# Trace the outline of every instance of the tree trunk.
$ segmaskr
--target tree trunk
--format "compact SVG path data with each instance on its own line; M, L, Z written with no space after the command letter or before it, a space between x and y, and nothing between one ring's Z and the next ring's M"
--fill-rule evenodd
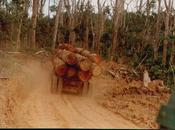
M62 6L62 0L60 0L59 3L58 7L57 5L57 10L56 14L55 23L54 31L53 38L52 50L54 50L56 45L57 37L58 30L59 20L60 15Z
M112 40L111 52L110 54L111 60L115 60L116 56L116 51L118 44L117 45L118 39L118 35L119 27L121 26L122 22L122 18L124 7L124 1L122 0L116 0L114 11L113 21L113 25Z
M150 19L151 5L151 1L149 0L147 0L146 5L146 15L145 24L145 28L143 32L143 35L145 40L149 40L150 36L151 38L150 33L150 28L151 30L150 26L149 22L150 24ZM141 52L145 46L144 40L143 39L141 43L140 46L141 44L140 50L137 51Z
M69 29L70 27L69 34L70 32L69 42L70 44L75 45L75 43L76 35L74 31L75 23L75 16L74 15L76 14L70 14L70 24L69 22L70 26Z
M91 46L92 49L90 50L94 50L95 44L94 40L95 38L95 34L93 24L93 17L91 17L91 25L92 37L92 48Z
M140 14L142 11L142 5L143 7L142 3L143 5L143 0L140 0L139 9Z
M78 76L81 81L86 82L84 81L89 81L91 79L92 75L91 71L81 71L81 69L78 73Z
M94 51L98 53L99 55L100 53L100 47L101 49L100 41L102 33L104 29L104 17L105 19L104 11L104 7L105 1L102 3L100 3L100 0L97 0L98 9L98 13L97 20L95 26L95 37L94 41L95 39L94 48L93 46Z
M84 48L87 49L88 49L89 43L89 18L88 17L90 16L85 16L87 17L86 20L86 26L85 24L86 28L84 38Z
M74 15L75 11L74 13L76 6L76 1L72 0L72 1L71 5L69 0L64 0L64 4L66 8L68 17L68 22L69 36L68 42L71 44L75 44L75 35L74 31L75 19L75 13Z
M95 77L100 75L102 72L102 68L98 65L94 63L92 66L92 73L94 77L95 75Z
M148 87L148 85L151 81L151 80L149 76L149 74L147 70L144 70L143 79L143 85L144 87Z
M83 56L79 54L76 54L76 56L78 60L78 66L79 66L81 70L85 71L89 71L90 70L92 66L92 62L86 57Z
M50 17L50 0L48 0L48 20Z
M40 8L39 13L42 14L43 14L43 10L46 0L40 0Z
M76 65L78 62L78 58L77 60L76 54L73 53L69 51L63 50L58 50L57 52L57 56L60 58L66 63L70 65Z
M57 76L64 76L67 72L68 69L66 65L61 59L56 56L55 55L52 59L52 62L54 70Z
M172 48L171 49L173 50L171 50L170 63L173 64L174 64L174 60L175 56L174 58L175 48L175 41L173 41L172 44Z
M36 47L36 30L37 20L38 10L39 4L39 0L33 0L33 5L32 20L32 27L31 42L32 42L31 45L32 49L35 49Z
M58 42L59 43L64 43L64 34L62 34L62 32L58 30L57 36ZM63 22L63 18L64 16L63 15L65 14L61 13L60 16L59 25L57 26L62 27L63 27L64 23Z
M99 55L94 53L94 54L88 51L89 50L85 50L82 48L76 48L69 44L61 44L60 46L59 44L59 49L60 49L62 50L58 50L58 52L61 58L62 56L62 54L65 53L65 54L69 52L70 54L70 52L77 53L87 58L88 58L93 62L97 64L100 64L102 60L100 56Z
M20 20L19 27L17 33L17 37L16 48L19 49L21 48L21 40L20 35L21 37L21 30L22 26L23 16Z
M164 0L166 8L166 12L165 25L165 36L164 34L165 38L165 39L163 43L163 56L162 63L165 65L167 61L167 51L168 42L167 38L168 40L169 28L170 15L171 1L172 0L169 0L169 2L168 6L166 0Z
M154 59L155 61L158 57L158 48L160 40L159 42L160 25L160 14L161 0L158 0L158 10L157 19L156 26L155 39L153 45L154 43L153 47L154 55Z

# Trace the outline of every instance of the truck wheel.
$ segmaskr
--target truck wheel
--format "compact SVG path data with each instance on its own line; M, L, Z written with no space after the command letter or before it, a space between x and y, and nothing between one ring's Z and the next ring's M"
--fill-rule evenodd
M91 97L92 96L92 92L93 90L92 86L88 81L88 96Z
M51 93L55 93L56 92L57 84L57 77L54 72L52 72L51 79L51 90L50 88L51 92Z
M86 96L88 93L88 84L90 83L87 82L85 82L83 83L82 96Z
M57 86L57 91L60 95L61 94L63 87L63 78L59 77L57 80L57 84L58 88Z

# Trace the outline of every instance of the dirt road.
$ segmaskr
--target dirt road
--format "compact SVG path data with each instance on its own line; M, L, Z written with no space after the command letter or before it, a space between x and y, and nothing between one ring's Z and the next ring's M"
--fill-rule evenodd
M94 97L88 98L90 97L82 97L74 95L66 94L59 95L50 93L50 70L42 67L39 61L33 59L26 63L22 68L23 74L22 73L23 78L20 83L22 87L20 87L14 91L11 98L14 98L15 102L10 104L9 107L13 107L11 111L7 112L8 118L10 118L9 124L12 124L6 127L37 127L37 128L46 127L55 128L53 127L66 128L138 128L137 126L117 115L105 109L96 103ZM95 92L99 89L100 85L94 85L95 89L97 89L93 91Z

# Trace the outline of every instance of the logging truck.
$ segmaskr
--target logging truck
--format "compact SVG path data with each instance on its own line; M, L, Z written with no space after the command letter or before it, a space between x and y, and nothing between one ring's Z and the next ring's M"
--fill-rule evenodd
M88 95L92 93L92 86L89 82L93 75L94 76L98 76L102 73L101 68L99 65L100 61L101 63L101 58L97 54L93 54L88 51L81 48L76 48L69 44L61 44L55 51L53 56L52 59L53 69L52 78L51 91L52 93L57 92L61 93L62 92L66 90L67 91L73 91L82 95Z

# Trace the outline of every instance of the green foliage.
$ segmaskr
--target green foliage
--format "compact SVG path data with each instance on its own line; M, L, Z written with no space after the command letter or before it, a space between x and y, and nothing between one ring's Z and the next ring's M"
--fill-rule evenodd
M167 58L169 62L171 52L175 50L172 50L171 42L172 44L175 40L175 37L173 33L174 29L170 30L170 31L167 37L164 36L165 28L165 24L164 20L166 11L160 12L160 31L158 35L158 59L156 60L153 59L153 47L155 38L157 38L156 30L157 18L158 17L154 10L156 6L156 0L151 0L147 7L151 9L150 15L147 16L146 11L140 12L129 12L125 10L124 15L125 13L122 23L119 27L117 36L116 51L116 57L124 56L128 56L132 59L130 64L134 67L137 67L144 58L143 66L144 65L150 70L151 78L154 79L163 79L169 86L173 85L174 67L174 63L171 67L168 63L164 66L162 63L163 41L168 39ZM0 8L0 42L9 41L15 48L16 40L16 36L19 26L20 22L22 18L21 38L22 46L28 46L24 47L32 52L36 51L31 49L30 50L31 31L32 19L29 15L29 8L32 1L24 0L2 0L0 5L4 2L3 8ZM70 38L70 32L75 32L77 45L81 45L84 41L85 32L87 27L89 27L89 49L91 49L93 40L96 41L93 33L97 32L96 27L98 23L98 15L95 10L95 6L89 1L85 6L82 0L80 4L76 9L76 14L73 14L73 17L69 17L69 13L73 11L70 5L65 5L64 11L62 13L63 19L63 23L59 23L57 43L58 44L61 42L68 42ZM39 13L37 23L36 34L37 46L40 48L44 48L49 50L53 41L53 33L54 29L55 15L51 18ZM105 6L103 12L102 12L105 18L103 31L101 35L100 42L100 54L106 59L110 58L109 54L112 48L111 44L113 35L113 20L112 13L113 9L109 6ZM49 8L53 15L55 14L57 6L53 5ZM70 28L70 23L72 18L75 18L76 25Z
M38 18L37 27L36 39L38 44L39 42L39 46L43 48L43 47L47 47L51 46L52 42L53 34L54 21L49 19L48 17L40 17Z
M150 67L150 72L152 79L163 79L163 81L166 76L166 69L161 66L163 65L153 65L151 66Z
M175 89L175 65L166 65L166 66L162 64L162 56L159 56L156 61L155 59L154 61L153 56L153 51L151 46L149 45L147 45L143 51L141 52L143 53L135 53L132 57L132 61L131 59L130 65L134 66L132 67L137 67L145 57L146 55L146 58L142 64L149 70L149 73L152 80L159 79L163 80L167 86L171 88L171 89Z
M52 12L56 12L56 8L58 8L54 5L50 6L50 11Z
M175 36L173 34L169 34L168 37L168 41L170 42L174 42L175 40Z

